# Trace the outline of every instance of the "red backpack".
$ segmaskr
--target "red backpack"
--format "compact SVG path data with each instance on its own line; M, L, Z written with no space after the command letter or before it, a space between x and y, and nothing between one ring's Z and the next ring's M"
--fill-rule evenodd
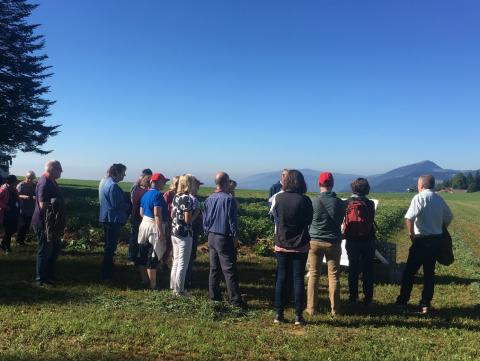
M350 239L355 238L366 238L372 234L372 230L374 223L374 215L367 205L366 201L359 198L352 198L351 200L347 201L346 212L343 225L343 232L345 237Z

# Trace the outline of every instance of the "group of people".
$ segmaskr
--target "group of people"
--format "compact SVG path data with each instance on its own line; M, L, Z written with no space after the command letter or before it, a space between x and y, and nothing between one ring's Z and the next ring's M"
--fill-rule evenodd
M189 297L188 288L191 284L193 264L199 239L202 234L207 235L210 265L209 278L209 298L214 301L221 301L220 282L223 273L230 301L235 307L246 308L239 286L236 251L238 244L238 200L234 197L236 184L225 171L215 174L215 190L201 206L196 194L203 183L191 174L178 175L171 180L168 192L161 192L170 179L145 168L127 197L118 184L125 178L126 166L122 164L113 164L99 184L100 220L104 231L104 254L101 266L101 279L108 280L113 278L114 259L121 228L130 218L131 228L128 250L128 261L139 268L141 282L150 289L157 289L157 267L168 269L169 258L173 257L170 275L170 288L175 295ZM340 314L340 273L341 241L345 238L349 265L348 273L349 303L356 303L359 299L359 275L362 274L364 305L372 304L374 291L373 264L375 252L375 205L368 197L370 186L366 178L358 178L351 183L352 196L344 201L333 192L334 176L328 172L321 173L318 180L319 194L312 199L306 195L307 187L302 173L294 169L283 169L279 182L270 188L270 215L275 225L274 246L277 263L275 282L275 323L285 322L284 311L289 292L293 290L296 326L304 324L303 312L306 292L306 314L312 317L318 310L318 289L321 266L325 257L327 265L331 315ZM45 166L45 172L35 185L35 174L30 171L19 185L15 176L9 176L0 188L0 219L5 226L1 247L8 254L12 235L18 231L17 244L22 245L31 222L37 238L37 281L39 285L55 284L54 266L60 250L60 244L65 224L64 200L56 181L63 171L59 161L48 161ZM435 180L430 174L418 178L418 189L405 216L407 229L412 242L402 280L400 294L396 302L401 307L408 303L416 272L423 266L424 284L420 305L422 313L428 313L434 291L435 270L440 238L454 217L444 200L433 191ZM305 293L305 271L308 262L309 275Z
M113 276L113 260L121 227L126 223L130 212L131 231L128 250L128 260L130 265L138 266L142 283L151 289L157 289L156 273L161 262L166 270L170 256L172 256L172 265L170 275L170 288L175 295L190 297L187 289L191 284L193 263L196 257L196 252L199 238L205 232L208 238L210 257L210 270L209 283L210 297L214 300L221 300L220 285L221 272L225 277L230 300L235 306L245 307L240 294L236 269L237 220L238 203L234 198L236 183L224 172L219 172L215 177L216 190L205 202L202 210L196 194L203 183L190 173L174 177L167 192L161 193L169 179L160 173L154 173L148 168L143 170L138 180L133 186L128 200L118 184L125 176L126 167L122 164L113 164L99 186L100 214L99 221L103 225L105 237L105 248L101 271L102 279L109 280Z
M44 172L37 182L35 182L36 177L33 171L28 171L23 181L19 183L15 175L7 176L4 183L0 187L0 221L4 227L4 234L0 245L2 250L8 255L11 251L11 240L13 235L17 233L16 239L17 247L22 247L25 243L27 233L32 225L37 241L36 276L36 281L39 286L55 284L55 263L61 248L61 242L66 224L65 219L65 206L63 197L56 181L60 177L63 170L59 161L52 160L46 163Z
M375 205L367 196L370 190L368 179L358 178L351 183L352 196L345 201L341 199L332 191L334 184L333 174L326 172L321 173L318 180L320 194L312 199L306 195L306 184L302 173L296 170L283 169L280 182L271 187L270 194L271 214L275 223L275 250L277 265L275 293L276 323L285 322L284 311L287 290L291 279L293 284L295 311L295 324L300 325L304 323L303 312L305 293L304 277L307 260L309 272L307 291L306 313L312 317L318 310L318 288L321 266L325 257L327 265L331 314L334 316L340 312L340 291L339 272L341 253L341 241L345 239L349 264L348 273L349 303L357 303L359 298L358 286L360 272L363 279L363 304L368 305L372 304L374 289L373 264L375 255L376 228L375 219ZM418 193L413 199L405 217L408 232L412 242L401 284L400 294L396 301L397 306L405 307L409 301L415 275L422 265L424 273L424 286L420 303L420 313L425 314L429 313L434 291L435 267L445 229L450 223L453 217L449 208L443 199L433 191L435 183L434 176L425 175L418 178Z

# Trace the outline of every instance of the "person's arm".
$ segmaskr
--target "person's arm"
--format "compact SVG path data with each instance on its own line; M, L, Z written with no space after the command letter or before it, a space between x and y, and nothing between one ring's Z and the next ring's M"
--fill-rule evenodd
M238 243L238 235L237 222L238 212L236 203L233 198L228 199L229 205L229 211L228 218L230 229L232 233L232 235L236 243Z
M414 221L420 212L420 206L418 201L417 200L417 196L415 196L412 200L408 210L406 214L405 215L405 220L407 231L408 234L411 240L413 241L415 235L414 232Z
M406 229L407 227L407 232L411 240L412 241L413 241L415 236L414 231L414 224L413 220L407 219L405 219Z
M446 203L445 203L444 207L443 216L443 224L447 229L453 219L453 215L450 209Z
M165 235L163 227L163 222L162 207L158 206L155 206L154 209L154 216L158 234L160 242L161 241L165 241L166 238Z
M144 215L144 211L143 207L140 207L139 209L140 217L144 218L143 217Z
M308 226L312 223L313 219L313 206L311 200L308 196L304 195L305 199L305 220L306 226Z

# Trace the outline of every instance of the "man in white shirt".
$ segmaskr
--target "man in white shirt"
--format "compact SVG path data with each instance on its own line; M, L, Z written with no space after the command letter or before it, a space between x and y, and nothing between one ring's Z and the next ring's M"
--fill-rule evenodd
M400 293L397 299L397 305L406 305L409 301L415 275L421 266L423 266L423 276L424 282L420 306L420 312L426 315L429 311L430 305L434 292L436 254L443 231L443 227L447 227L451 222L453 218L451 211L445 201L433 191L435 180L432 175L424 175L419 177L418 182L418 193L412 200L409 208L405 216L407 229L412 243L403 275Z

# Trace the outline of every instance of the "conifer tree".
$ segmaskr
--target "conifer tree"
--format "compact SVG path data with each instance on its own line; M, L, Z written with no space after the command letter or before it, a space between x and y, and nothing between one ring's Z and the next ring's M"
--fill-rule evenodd
M47 55L39 53L44 47L44 37L35 33L39 24L28 24L27 19L31 13L38 5L28 3L24 0L1 0L0 5L0 142L0 152L13 155L18 151L46 154L50 152L41 149L50 136L58 134L58 125L45 125L45 118L50 117L49 108L55 102L45 97L50 88L44 84L45 80L52 75L49 71L49 66L44 65Z

